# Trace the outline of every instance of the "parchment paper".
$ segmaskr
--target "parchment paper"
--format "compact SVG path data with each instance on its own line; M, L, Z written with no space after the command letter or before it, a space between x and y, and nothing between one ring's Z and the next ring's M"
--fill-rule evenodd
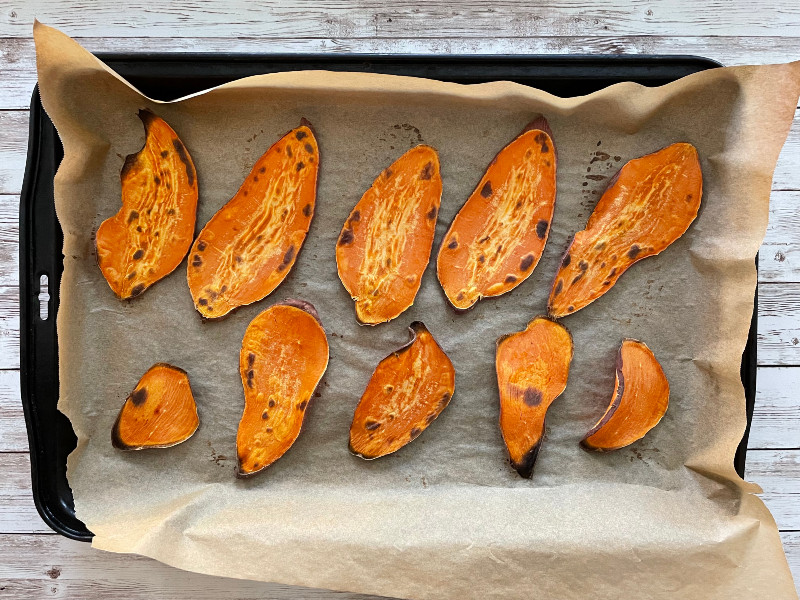
M65 157L56 177L56 206L66 239L59 314L60 406L80 438L67 471L78 515L95 534L94 547L119 552L134 552L197 572L410 598L797 598L774 521L763 504L736 475L731 462L746 423L739 366L753 307L754 257L766 229L771 176L791 121L800 88L800 63L710 70L653 90L627 82L582 98L562 99L509 82L465 86L404 77L332 72L283 73L248 78L172 103L147 100L72 40L55 30L39 25L35 29L41 98L64 143ZM219 322L203 323L192 305L185 278L186 263L133 302L116 300L95 263L93 233L120 205L119 172L125 155L140 150L144 135L136 111L147 106L166 119L181 136L197 167L200 194L198 228L233 195L254 162L278 137L308 117L318 134L321 160L317 209L307 241L290 276L270 297ZM440 151L444 189L435 247L495 153L540 113L548 117L559 152L558 200L549 241L533 276L511 293L456 316L447 306L430 261L414 306L394 322L373 328L357 326L352 302L335 275L335 241L346 216L377 174L411 146L424 141ZM566 391L548 411L547 434L532 481L521 479L508 465L498 426L498 398L494 368L495 339L543 312L556 266L570 235L583 227L608 178L626 161L679 140L697 146L705 178L701 214L686 234L661 255L636 264L601 300L564 320L575 338L575 356ZM247 482L234 479L235 433L244 403L237 358L245 327L259 312L287 296L314 303L330 336L331 362L296 445L266 472ZM406 327L412 320L423 320L457 367L454 401L418 440L391 456L368 463L347 453L347 438L353 411L377 362L407 339ZM588 454L576 444L611 400L616 350L624 336L642 339L655 351L671 383L670 408L660 425L632 447L604 455ZM119 408L146 368L162 360L188 370L201 414L201 428L190 441L169 450L124 453L111 448L110 432Z

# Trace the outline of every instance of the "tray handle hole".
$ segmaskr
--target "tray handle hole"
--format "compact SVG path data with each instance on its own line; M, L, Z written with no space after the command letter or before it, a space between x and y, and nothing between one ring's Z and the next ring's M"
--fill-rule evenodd
M39 281L39 292L38 296L39 304L39 313L41 321L46 321L49 316L49 303L50 299L49 288L49 280L47 274L41 274Z

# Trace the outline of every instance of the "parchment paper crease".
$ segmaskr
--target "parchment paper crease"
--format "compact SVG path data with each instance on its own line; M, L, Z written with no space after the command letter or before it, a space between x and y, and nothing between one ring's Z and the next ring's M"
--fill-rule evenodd
M374 74L318 72L284 73L247 78L176 102L160 103L145 98L73 41L53 29L35 26L41 98L64 143L65 157L56 177L56 206L65 235L59 328L60 408L70 419L80 441L68 464L78 517L95 533L94 547L117 552L133 552L202 573L412 598L694 598L797 598L775 524L763 504L734 472L732 459L746 422L739 366L752 311L756 273L753 259L766 230L772 172L791 122L800 89L800 64L714 69L653 90L626 82L582 98L562 99L507 81L470 86ZM305 247L288 279L268 298L220 322L203 323L192 307L184 265L130 304L116 300L94 262L93 231L120 206L119 172L124 158L143 144L143 128L135 113L145 106L164 117L180 135L196 163L200 193L198 227L232 196L255 161L278 137L308 117L319 136L321 163L317 209ZM439 150L445 186L434 253L446 228L495 153L541 112L550 122L559 154L558 200L550 239L535 273L512 293L457 316L447 307L431 261L413 308L391 323L371 329L357 326L352 302L335 275L334 243L347 214L378 173L411 146L424 141ZM498 428L498 401L493 366L496 337L520 329L545 307L552 276L570 235L583 227L606 181L624 162L677 141L689 141L699 149L705 179L701 215L683 237L661 255L635 265L606 296L564 321L575 338L575 356L567 389L548 414L547 436L532 481L521 480L508 465ZM245 326L257 313L284 297L300 297L316 305L331 340L331 363L298 442L281 460L252 481L234 479L235 433L244 403L237 358ZM407 339L406 326L415 319L424 321L457 366L456 393L450 406L419 439L391 457L367 463L347 453L348 428L354 408L377 362ZM623 336L645 340L661 361L672 387L670 407L662 423L635 446L607 455L588 454L577 443L612 397L615 353ZM168 450L121 453L110 446L110 430L121 404L145 369L162 360L188 370L201 414L201 428L189 442Z

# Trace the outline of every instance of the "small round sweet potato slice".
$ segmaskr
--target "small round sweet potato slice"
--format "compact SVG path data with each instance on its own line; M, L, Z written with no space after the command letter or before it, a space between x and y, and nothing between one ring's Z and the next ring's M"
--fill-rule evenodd
M262 471L285 454L299 436L309 403L327 367L329 354L327 338L316 311L310 303L297 300L287 300L265 310L250 323L245 333L240 354L240 373L244 390L245 404L237 435L238 477L248 477Z
M156 363L144 374L133 391L125 401L112 430L112 444L117 448L123 450L139 450L147 448L166 448L182 443L191 437L199 426L199 417L187 374L183 369L164 363Z
M235 308L253 303L266 297L282 282L292 268L305 239L314 213L319 162L318 145L309 122L303 119L300 126L287 133L261 156L233 198L222 207L203 228L192 247L187 272L187 279L196 308L205 319L221 318Z
M666 412L669 404L669 384L661 366L648 346L638 340L624 339L617 357L615 390L610 404L604 414L581 442L581 446L588 450L604 452L619 449L635 442L644 437L647 432L658 424Z
M476 188L454 219L442 242L437 259L437 274L448 300L457 311L467 310L482 298L498 296L512 290L530 276L541 257L549 232L556 199L556 152L550 129L545 119L541 118L529 124L521 134L497 154Z
M337 241L336 256L339 277L355 302L356 316L360 324L376 325L393 319L412 305L430 257L442 192L442 183L437 152L429 146L419 145L409 150L378 176L350 214Z
M628 162L611 181L589 219L585 229L576 233L564 255L549 298L548 312L555 317L563 317L583 308L607 292L627 269L640 260L660 253L683 235L698 214L702 193L702 173L696 149L689 143L675 143L657 152Z
M112 290L120 299L129 299L140 295L149 287L172 272L182 261L191 245L194 234L198 196L196 171L188 151L175 132L164 120L147 110L140 110L138 114L144 125L146 137L142 150L126 157L121 173L122 205L118 213L101 224L95 235L96 254L99 267Z
M374 459L395 452L418 437L439 415L448 405L454 391L455 381L455 370L450 360L421 321L410 325L411 340L406 344L381 361L375 370L356 409L350 430L350 451L361 458Z
M540 316L533 319L523 331L501 337L497 343L496 364L500 401L500 427L512 465L522 477L530 478L540 449L545 430L545 416L550 405L566 388L573 351L572 336L564 326L545 317Z

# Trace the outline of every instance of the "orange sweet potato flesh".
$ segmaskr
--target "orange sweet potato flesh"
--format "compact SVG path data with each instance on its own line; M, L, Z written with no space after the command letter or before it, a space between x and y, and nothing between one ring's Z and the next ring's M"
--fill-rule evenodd
M702 196L702 174L696 149L689 143L675 143L655 153L628 162L613 179L596 206L584 230L576 233L565 254L554 282L549 301L549 313L556 317L562 317L581 309L607 292L630 266L644 258L659 254L682 235L697 216Z
M351 212L338 239L336 251L337 266L340 279L354 300L357 319L361 324L375 325L393 319L412 305L420 286L423 273L429 261L442 193L442 183L437 152L429 146L419 145L409 150L379 175Z
M523 331L502 337L497 341L496 366L500 399L500 427L512 465L522 477L531 478L545 430L545 416L550 405L565 390L573 353L572 336L564 326L545 317L540 316L533 319Z
M661 366L650 349L642 342L626 338L621 345L617 360L615 390L612 400L605 413L580 443L585 449L604 452L618 449L629 445L639 440L651 429L657 425L667 410L669 401L669 384Z
M350 451L361 458L374 459L395 452L418 437L439 415L448 405L454 391L455 381L455 370L450 360L421 321L410 325L411 341L381 361L375 370L356 409L350 430Z
M467 310L482 298L501 295L513 289L530 276L538 262L547 241L556 200L556 151L547 121L541 118L533 122L515 139L499 152L491 163L474 191L454 219L442 242L437 261L437 275L449 301L457 311Z
M117 448L123 450L139 450L147 448L164 448L176 445L190 438L199 427L199 417L187 374L183 369L164 363L157 363L144 374L133 391L125 401L112 430L112 444Z
M96 231L95 242L98 265L112 290L120 299L129 299L140 295L153 284L173 271L182 261L190 247L194 235L198 194L196 171L188 151L172 128L163 120L148 110L140 110L138 114L145 127L145 144L139 152L126 157L121 173L122 206L116 215L104 221Z
M237 307L250 304L266 297L283 281L293 266L307 234L314 213L319 162L318 146L309 122L303 119L300 126L286 134L260 157L234 197L223 206L204 227L192 246L187 272L188 283L196 308L204 318L211 319L222 317Z
M262 471L285 454L299 436L309 403L327 367L329 355L327 338L316 311L310 303L298 300L287 300L265 310L250 323L245 333L240 354L240 373L244 390L245 406L237 433L238 477L248 477Z

